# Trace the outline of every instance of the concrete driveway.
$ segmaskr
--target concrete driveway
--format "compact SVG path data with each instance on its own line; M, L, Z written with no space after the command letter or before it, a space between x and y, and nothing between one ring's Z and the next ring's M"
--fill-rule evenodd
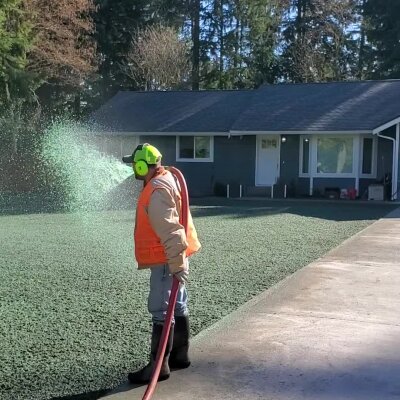
M191 348L192 365L189 369L173 372L170 379L159 383L153 399L174 400L191 400L230 399L251 400L256 399L291 400L300 399L319 400L400 399L400 208L345 242L340 246L257 297L194 338ZM106 400L128 400L141 399L145 388L125 385L106 396Z

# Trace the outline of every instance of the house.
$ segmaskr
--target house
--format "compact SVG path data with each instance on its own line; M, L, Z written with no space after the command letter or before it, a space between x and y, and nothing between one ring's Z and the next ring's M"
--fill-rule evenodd
M298 196L324 195L343 189L350 189L362 198L367 198L369 186L381 182L388 183L388 198L398 199L399 179L400 93L400 80L263 85L257 90L245 90L146 92L120 91L91 116L91 122L97 125L96 134L102 145L119 157L124 153L130 153L138 142L151 142L163 152L165 165L175 165L183 171L187 179L192 196L205 196L212 195L230 185L230 193L237 195L239 186L244 195L266 195L287 193Z

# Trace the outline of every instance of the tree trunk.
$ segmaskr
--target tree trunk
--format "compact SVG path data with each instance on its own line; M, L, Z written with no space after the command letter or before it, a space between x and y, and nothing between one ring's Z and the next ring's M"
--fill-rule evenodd
M13 159L16 154L17 154L18 148L18 137L16 129L13 127L11 127L11 155ZM10 113L9 112L10 117L8 118L14 118L14 113L15 115L11 101L11 96L9 84L6 80L4 84L5 85L6 101L7 99L8 106Z
M191 0L191 11L191 33L193 46L192 67L192 90L199 90L200 76L199 78L200 72L200 0Z
M10 104L11 102L11 98L9 86L8 82L6 80L5 85L5 89L7 102Z
M364 9L366 1L364 0L362 1L361 10L361 19L362 17L360 24L360 44L358 57L357 76L360 80L364 78L363 68L364 66L365 40L366 41L365 35L364 16Z
M79 92L77 92L74 97L74 104L73 102L74 113L75 117L80 118L81 114L81 96Z
M235 51L234 58L234 64L235 74L237 77L238 72L237 70L238 66L239 54L240 32L240 24L238 16L236 20L235 33L235 42L234 47Z
M220 39L220 48L219 67L219 89L223 89L224 88L223 77L224 67L223 63L224 45L224 23L223 0L220 0L220 13L219 11L220 17L220 22L219 20L220 26L219 28L220 32L219 31Z

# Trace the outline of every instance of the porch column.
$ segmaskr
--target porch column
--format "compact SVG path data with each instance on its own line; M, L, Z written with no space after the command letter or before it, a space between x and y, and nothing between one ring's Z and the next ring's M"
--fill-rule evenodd
M399 178L398 180L399 174L399 151L400 131L400 122L396 124L396 140L394 145L395 147L395 159L392 161L396 164L395 165L394 171L396 175L391 178L394 180L395 184L393 188L393 200L397 200L399 197L398 193L399 187Z

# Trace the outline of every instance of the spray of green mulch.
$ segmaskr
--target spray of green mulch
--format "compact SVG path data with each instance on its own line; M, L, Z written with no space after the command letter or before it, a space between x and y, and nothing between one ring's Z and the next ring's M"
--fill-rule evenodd
M115 157L101 153L89 139L93 137L93 133L86 127L76 123L59 122L54 124L46 133L42 148L42 157L47 166L52 178L53 191L58 189L63 204L63 208L69 211L77 212L99 210L111 205L115 208L123 202L124 195L114 190L133 174L132 168L124 164Z

